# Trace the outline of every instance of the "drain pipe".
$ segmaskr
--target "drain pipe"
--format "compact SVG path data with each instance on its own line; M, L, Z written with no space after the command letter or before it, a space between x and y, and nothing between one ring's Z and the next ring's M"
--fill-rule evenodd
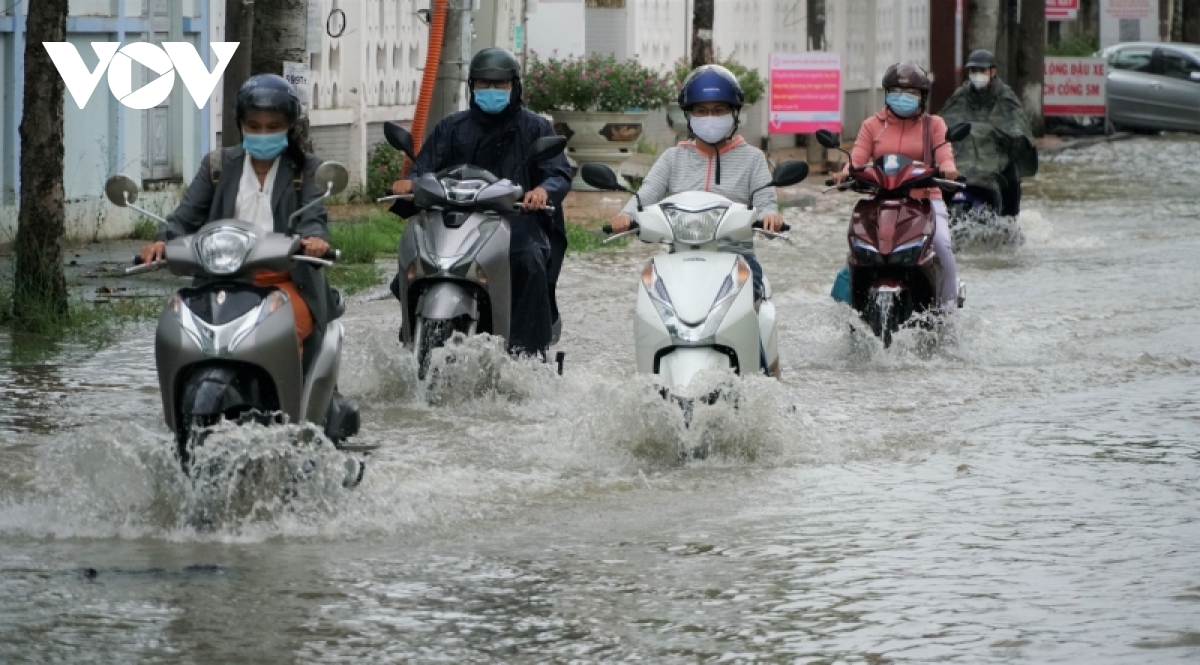
M414 142L414 154L419 154L423 141L427 121L436 85L444 38L449 0L434 0L428 49L420 91L411 132ZM411 160L406 160L403 172L406 176L412 165Z

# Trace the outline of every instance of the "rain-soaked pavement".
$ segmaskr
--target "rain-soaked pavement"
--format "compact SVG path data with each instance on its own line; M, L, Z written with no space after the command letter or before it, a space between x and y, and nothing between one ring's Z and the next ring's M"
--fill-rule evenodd
M1027 187L1022 248L960 250L960 272L969 285L968 306L932 352L911 332L889 350L849 337L849 313L826 296L842 257L849 195L822 197L813 211L789 210L795 244L758 242L781 316L784 382L747 378L741 410L714 405L690 431L632 370L631 313L638 269L652 248L638 247L570 259L564 275L567 375L508 362L482 344L463 350L446 384L431 394L416 388L411 364L395 346L395 304L363 298L350 309L342 389L365 404L365 440L381 444L358 490L340 488L341 453L313 450L318 469L287 503L222 487L203 495L179 481L159 413L149 326L100 353L69 351L65 360L9 363L0 378L0 662L484 662L1119 663L1200 662L1200 307L1200 194L1200 139L1163 136L1060 153ZM259 430L222 433L231 458L283 456L291 431ZM677 446L703 437L717 452L708 460L675 465ZM189 516L205 500L227 508L215 525L198 530Z

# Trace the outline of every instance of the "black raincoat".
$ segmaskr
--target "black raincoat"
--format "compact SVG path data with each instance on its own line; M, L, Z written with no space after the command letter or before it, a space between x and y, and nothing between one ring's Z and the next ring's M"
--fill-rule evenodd
M469 110L456 113L442 120L423 145L410 174L411 178L461 164L472 164L522 186L527 192L539 186L546 190L555 213L514 214L509 218L513 234L510 252L513 286L513 307L509 346L514 353L543 353L551 343L553 323L558 320L555 289L567 247L567 240L562 203L570 190L572 174L566 157L562 155L522 168L533 142L540 137L556 135L547 119L523 108L520 102L520 86L516 85L512 96L515 101L499 114L486 114L472 101ZM399 201L391 210L403 218L415 213L410 202Z

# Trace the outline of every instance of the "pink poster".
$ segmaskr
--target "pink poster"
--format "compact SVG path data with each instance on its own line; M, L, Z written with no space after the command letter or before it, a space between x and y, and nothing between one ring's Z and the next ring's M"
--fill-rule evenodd
M842 128L842 99L840 54L824 52L776 53L770 55L769 108L769 134L810 134L824 128L839 134Z

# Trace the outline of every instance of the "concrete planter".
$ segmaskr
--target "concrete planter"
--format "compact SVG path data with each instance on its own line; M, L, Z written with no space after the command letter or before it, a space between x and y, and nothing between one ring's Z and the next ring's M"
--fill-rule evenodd
M594 112L554 111L553 115L555 132L569 139L567 154L577 167L593 162L608 165L625 185L629 184L620 173L621 164L636 152L637 141L642 135L647 112L606 113ZM596 191L583 182L577 173L571 188L582 191Z

